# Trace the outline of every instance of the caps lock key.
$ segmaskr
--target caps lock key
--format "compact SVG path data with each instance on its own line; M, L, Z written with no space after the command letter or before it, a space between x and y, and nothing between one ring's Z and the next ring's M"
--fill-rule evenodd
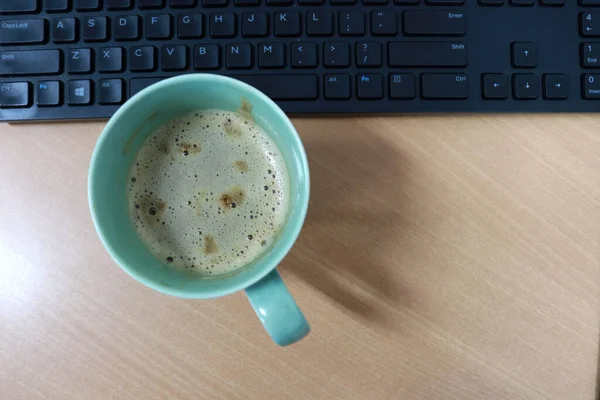
M23 44L43 43L46 41L47 21L44 19L29 19L27 20L5 20L0 23L0 45Z

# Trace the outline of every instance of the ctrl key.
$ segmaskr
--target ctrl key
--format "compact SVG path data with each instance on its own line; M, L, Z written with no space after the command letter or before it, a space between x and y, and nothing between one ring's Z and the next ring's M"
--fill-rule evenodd
M22 108L31 106L30 86L30 82L0 82L0 108Z
M590 100L600 100L600 74L583 74L582 77L582 98Z

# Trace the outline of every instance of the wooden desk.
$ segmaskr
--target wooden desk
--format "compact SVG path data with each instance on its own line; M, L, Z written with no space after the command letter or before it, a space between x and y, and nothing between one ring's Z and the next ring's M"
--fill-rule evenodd
M562 115L502 116L431 116L368 118L294 119L310 159L313 189L307 222L298 243L279 269L314 329L307 339L294 346L279 349L268 339L242 293L211 301L185 301L155 293L126 276L110 259L95 234L87 206L87 170L92 149L104 123L0 125L0 396L3 400L72 399L208 399L481 400L594 399L597 395L600 324L600 116Z

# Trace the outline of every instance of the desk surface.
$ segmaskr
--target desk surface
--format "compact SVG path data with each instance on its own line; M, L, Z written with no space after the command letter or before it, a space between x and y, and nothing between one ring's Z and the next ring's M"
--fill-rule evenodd
M104 123L0 125L0 397L7 400L68 399L218 399L471 400L594 399L597 394L600 321L600 116L565 115L489 116L432 116L294 120L308 153L312 177L312 194L307 221L299 241L279 269L312 325L312 334L297 345L280 349L270 342L242 293L211 301L186 301L157 294L127 277L110 259L94 232L87 205L87 172L91 151Z

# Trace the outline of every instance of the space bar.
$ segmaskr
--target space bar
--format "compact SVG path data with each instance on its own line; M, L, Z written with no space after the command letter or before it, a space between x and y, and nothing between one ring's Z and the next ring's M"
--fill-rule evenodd
M274 100L315 100L318 96L318 80L316 75L307 74L293 75L283 75L241 75L232 77L242 81L258 89Z

